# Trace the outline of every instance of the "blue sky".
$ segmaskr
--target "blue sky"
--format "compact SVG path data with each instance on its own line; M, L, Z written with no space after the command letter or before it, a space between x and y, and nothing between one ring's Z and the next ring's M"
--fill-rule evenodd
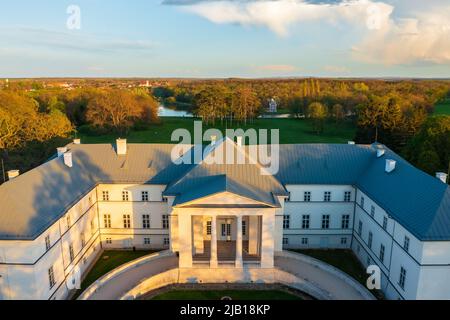
M361 0L226 0L217 1L197 0L116 0L112 1L100 0L57 1L51 0L16 0L1 4L0 14L0 77L55 77L74 76L105 77L257 77L290 76L376 77L385 76L418 77L450 77L450 2L446 0L387 0L383 1ZM81 29L67 29L67 20L72 17L66 10L71 5L76 5L80 10Z

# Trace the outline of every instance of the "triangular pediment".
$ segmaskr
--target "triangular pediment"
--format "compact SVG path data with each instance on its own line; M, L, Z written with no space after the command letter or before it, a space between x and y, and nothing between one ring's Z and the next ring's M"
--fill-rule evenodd
M263 202L252 199L230 192L221 192L210 195L184 203L176 205L178 207L273 207L275 206Z

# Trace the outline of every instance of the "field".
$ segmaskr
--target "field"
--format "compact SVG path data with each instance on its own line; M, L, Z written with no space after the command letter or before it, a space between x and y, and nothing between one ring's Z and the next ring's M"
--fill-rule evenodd
M435 106L435 110L433 114L436 115L449 115L450 117L450 99L446 99L442 101L437 103Z
M338 124L330 121L325 124L325 128L323 133L319 135L313 132L311 121L304 119L259 119L246 125L239 123L235 123L231 126L227 126L218 121L214 124L207 125L203 124L203 132L210 128L216 128L224 132L226 128L241 128L245 130L250 128L259 129L280 129L280 144L299 143L344 143L355 138L356 129L351 122L345 122ZM190 118L161 118L161 123L153 126L151 129L141 130L133 130L121 138L127 138L130 143L178 143L178 141L171 142L171 135L174 130L180 128L184 128L190 131L193 138L194 119ZM90 133L80 130L79 136L83 143L113 143L118 136L117 134L107 134L101 135Z

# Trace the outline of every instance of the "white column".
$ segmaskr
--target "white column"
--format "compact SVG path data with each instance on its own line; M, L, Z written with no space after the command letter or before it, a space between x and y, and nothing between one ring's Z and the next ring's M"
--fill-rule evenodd
M195 254L203 254L204 250L203 231L203 216L193 216L193 230L194 246L194 250Z
M259 225L258 221L259 217L257 216L249 216L249 220L248 218L249 223L248 227L249 243L249 254L253 255L257 255L258 253L258 245Z
M275 216L275 212L265 212L262 218L262 232L261 237L262 241L261 248L261 268L273 268L274 264L274 234Z
M217 268L218 264L217 253L217 218L216 216L212 216L211 225L211 232L210 259L210 267L213 268Z
M237 215L236 218L237 233L236 234L236 266L237 268L241 268L243 267L242 248L242 215Z
M180 213L178 216L179 226L178 224L179 236L179 268L188 268L192 267L192 216L188 214L184 213Z

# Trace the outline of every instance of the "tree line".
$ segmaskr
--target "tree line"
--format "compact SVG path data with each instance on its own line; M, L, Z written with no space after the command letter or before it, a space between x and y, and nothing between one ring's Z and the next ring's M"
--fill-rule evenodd
M84 88L71 91L48 89L38 89L30 91L17 90L8 88L0 91L0 156L6 165L4 170L17 169L25 171L43 162L53 154L56 147L66 143L76 134L77 130L88 130L96 133L115 132L120 135L125 133L132 128L139 128L146 127L158 121L157 110L158 105L155 99L149 94L147 89L137 89L129 90L105 88Z

